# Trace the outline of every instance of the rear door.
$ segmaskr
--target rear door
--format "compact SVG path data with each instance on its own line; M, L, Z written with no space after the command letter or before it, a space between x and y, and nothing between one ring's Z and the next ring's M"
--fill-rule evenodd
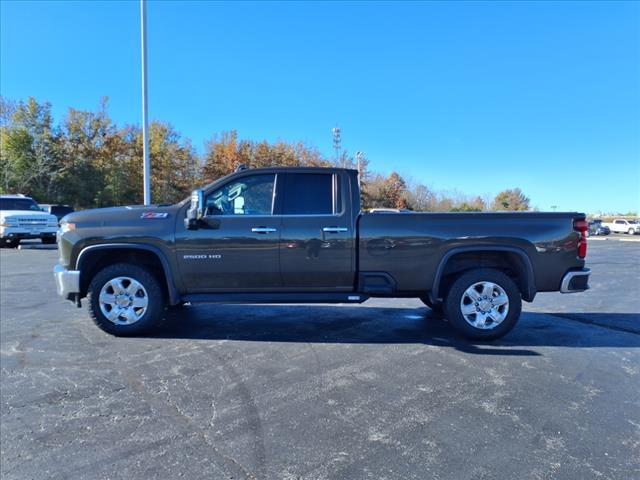
M355 283L355 260L354 256L355 234L352 214L349 201L350 196L345 194L349 185L346 175L324 171L317 172L291 173L279 175L278 198L278 212L281 218L280 253L280 270L284 290L305 292L312 291L352 291Z

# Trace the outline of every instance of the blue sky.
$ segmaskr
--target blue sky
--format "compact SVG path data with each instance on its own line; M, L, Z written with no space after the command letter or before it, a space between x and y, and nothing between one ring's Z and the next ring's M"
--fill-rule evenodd
M520 186L540 209L625 211L640 209L640 3L557 2L433 3L339 2L229 3L149 1L148 8L149 82L149 118L169 121L202 152L204 141L214 133L236 128L241 136L256 139L306 140L331 155L331 127L341 126L344 147L350 151L365 150L374 170L398 172L439 190L455 190L468 194L494 194L504 188ZM52 102L58 120L69 107L95 109L101 96L109 96L111 116L119 123L140 123L139 2L1 2L0 7L0 94L15 99L35 98Z

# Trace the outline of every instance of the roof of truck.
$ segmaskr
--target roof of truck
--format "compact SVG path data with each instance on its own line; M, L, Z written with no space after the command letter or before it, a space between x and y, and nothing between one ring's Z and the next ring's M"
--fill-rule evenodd
M21 194L2 194L1 196L0 194L0 198L15 199L31 199L31 197Z

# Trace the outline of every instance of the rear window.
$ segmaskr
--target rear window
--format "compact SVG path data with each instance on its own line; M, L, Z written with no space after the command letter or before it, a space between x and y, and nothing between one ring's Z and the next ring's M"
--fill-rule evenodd
M298 214L302 215L317 214L333 214L333 174L311 174L301 173L299 174L290 174L286 175L284 189L285 194L284 203L282 209L282 214L287 215L293 215Z

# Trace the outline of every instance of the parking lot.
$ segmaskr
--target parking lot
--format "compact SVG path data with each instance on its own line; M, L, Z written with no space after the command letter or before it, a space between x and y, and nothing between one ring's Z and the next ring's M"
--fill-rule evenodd
M51 270L58 254L51 250L1 250L1 475L3 479L42 478L374 479L630 479L640 477L640 242L589 241L588 265L593 271L590 291L579 295L540 294L533 304L528 304L517 328L502 340L488 344L476 344L456 339L445 323L417 300L371 300L359 306L230 306L206 305L190 306L171 314L155 336L127 339L110 337L91 324L86 313L56 296Z

